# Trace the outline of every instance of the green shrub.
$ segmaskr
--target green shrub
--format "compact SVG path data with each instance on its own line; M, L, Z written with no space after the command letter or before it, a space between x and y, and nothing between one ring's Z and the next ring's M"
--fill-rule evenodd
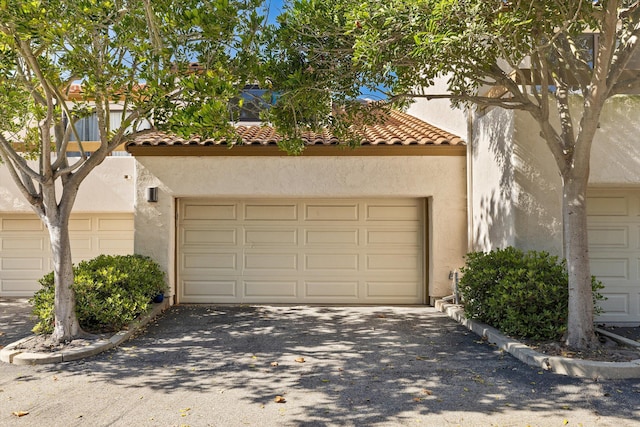
M157 295L166 291L165 276L159 266L149 258L139 255L115 256L101 255L91 260L81 262L74 268L75 280L72 286L76 296L76 313L80 324L83 329L90 332L118 331L148 309L152 299ZM42 288L35 293L31 301L34 307L33 311L39 320L32 332L45 334L53 332L54 314L54 277L52 271L39 280Z
M477 252L468 254L459 287L464 303L464 308L466 316L488 324L511 336L539 340L559 340L565 332L568 312L568 276L565 262L545 252L530 251L525 253L512 247L487 253ZM604 298L597 292L604 286L593 277L592 284L594 295L594 304Z

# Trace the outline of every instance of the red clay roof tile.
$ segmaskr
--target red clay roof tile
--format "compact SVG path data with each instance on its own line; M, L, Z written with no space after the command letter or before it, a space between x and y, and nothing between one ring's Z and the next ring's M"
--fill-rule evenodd
M398 111L392 111L383 121L366 127L362 132L362 145L444 145L453 146L466 144L461 138L427 123L411 115ZM196 137L186 139L161 132L147 132L130 141L126 146L212 146L217 146L226 144L224 140L201 139ZM259 145L263 146L276 145L282 138L272 127L257 125L239 125L236 129L238 135L245 145ZM341 144L338 138L327 131L317 132L308 131L302 134L303 141L308 145L337 145Z

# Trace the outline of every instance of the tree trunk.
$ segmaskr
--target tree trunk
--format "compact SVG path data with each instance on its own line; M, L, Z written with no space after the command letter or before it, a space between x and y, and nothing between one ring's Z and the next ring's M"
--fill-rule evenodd
M570 177L563 180L563 195L564 249L568 267L569 291L567 332L566 337L566 344L571 347L581 349L594 347L597 343L594 327L594 312L589 257L587 231L586 191L588 178L582 177Z
M47 226L49 232L54 268L55 298L55 318L54 329L51 338L53 342L61 342L70 341L80 336L83 332L79 324L75 311L75 295L71 286L74 281L74 276L69 234L68 220L68 216L61 215L56 223L48 222Z

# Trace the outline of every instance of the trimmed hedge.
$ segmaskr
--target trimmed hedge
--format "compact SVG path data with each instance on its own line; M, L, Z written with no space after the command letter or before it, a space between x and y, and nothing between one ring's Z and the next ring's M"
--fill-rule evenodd
M151 258L139 255L114 256L101 255L91 260L80 262L74 269L75 280L72 286L76 296L76 313L81 327L88 332L107 332L119 330L148 309L153 298L167 290L164 272L160 268ZM43 287L36 292L30 301L34 307L33 312L39 320L33 329L34 334L48 334L53 331L54 319L54 276L52 271L38 281Z
M459 284L459 289L463 299L466 316L488 324L511 336L539 340L559 340L565 332L568 313L568 277L565 260L559 262L557 257L542 251L534 251L524 252L512 247L508 247L487 253L477 252L468 254L465 267L461 270L463 274ZM598 292L604 286L592 276L592 287L594 294L594 304L603 298Z

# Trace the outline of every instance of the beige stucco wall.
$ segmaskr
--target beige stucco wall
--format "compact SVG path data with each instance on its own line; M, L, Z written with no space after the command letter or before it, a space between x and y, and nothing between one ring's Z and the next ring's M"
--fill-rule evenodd
M526 112L493 109L474 117L471 165L472 211L472 224L475 249L485 250L512 245L525 249L547 250L557 254L561 254L562 240L561 201L561 181L555 161L545 143L539 135L538 125ZM640 187L640 121L635 118L640 108L640 96L617 96L608 101L601 117L599 130L593 143L591 157L590 186L595 187ZM577 97L574 102L581 102Z
M407 113L419 118L435 126L459 136L465 140L467 139L467 128L466 113L463 109L452 107L450 99L437 99L415 98L413 103L408 108ZM447 88L447 78L439 78L434 81L434 85L420 90L424 95L440 95L448 93Z
M102 164L94 169L80 186L73 212L133 212L135 161L133 157L126 157L107 157ZM15 184L6 166L0 164L0 212L18 213L23 212L33 212L31 208ZM32 167L37 168L37 163L31 162Z
M292 198L332 197L339 198L394 197L419 197L428 199L429 235L429 293L431 297L451 294L449 271L461 267L467 246L466 235L466 160L464 156L439 157L422 156L412 157L332 157L137 157L137 191L135 201L135 251L153 257L167 272L171 287L175 290L175 209L176 197ZM146 187L159 187L159 199L156 203L146 202Z

